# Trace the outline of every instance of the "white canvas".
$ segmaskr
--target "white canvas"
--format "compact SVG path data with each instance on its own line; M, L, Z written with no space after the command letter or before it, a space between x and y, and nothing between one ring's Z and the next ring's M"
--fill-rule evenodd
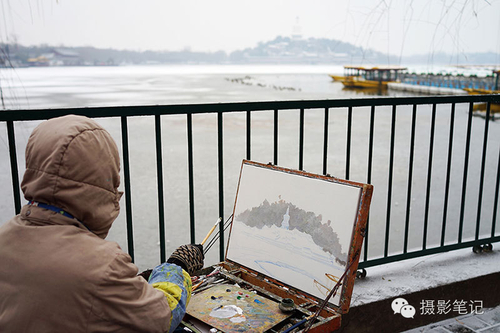
M335 277L340 277L346 268L348 255L361 192L360 188L248 164L244 164L242 170L228 247L227 258L322 299L335 284ZM340 291L329 302L338 306L340 299Z

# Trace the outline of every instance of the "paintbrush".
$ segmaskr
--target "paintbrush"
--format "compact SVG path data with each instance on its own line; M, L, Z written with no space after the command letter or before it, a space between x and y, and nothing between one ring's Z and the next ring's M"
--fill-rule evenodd
M204 279L192 287L192 292L194 291L207 280Z
M192 292L194 292L196 288L196 294L197 293L211 288L215 285L226 281L226 279L221 279L217 280L213 279L208 279L202 282L205 282L203 283L202 283L198 286L195 288L193 286ZM199 286L204 285L201 287Z
M314 314L311 315L299 322L282 332L282 333L286 333L290 332L294 329L298 327L314 317Z
M214 225L210 230L206 236L201 243L201 245L204 245L205 243L211 235L217 226L222 220L222 219L220 216Z
M220 237L220 231L218 231L213 238L209 241L207 246L205 247L204 248L204 253L205 255ZM223 231L225 231L230 225L231 224L230 221L233 215L231 214L225 222L224 221L224 226Z
M207 240L213 232L222 219L220 216L208 233L201 243L202 247L204 245ZM205 282L208 280L204 279L192 287L192 292L193 292Z
M350 269L356 261L357 257L359 256L359 252L357 253L356 253L351 262L347 267L342 275L339 279L334 287L329 293L321 305L317 310L313 316L305 319L306 323L309 319L310 320L303 332L307 333L310 330L316 319L327 304L331 297L334 296L341 285L346 275Z

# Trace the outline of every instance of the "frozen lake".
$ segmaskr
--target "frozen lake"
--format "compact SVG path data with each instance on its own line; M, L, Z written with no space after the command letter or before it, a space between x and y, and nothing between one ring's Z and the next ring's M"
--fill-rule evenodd
M9 109L27 109L96 106L173 104L374 97L342 89L342 84L332 81L328 75L342 72L342 66L183 66L146 66L0 69L1 80L5 106ZM154 121L153 117L136 117L129 120L130 149L135 251L136 261L141 269L157 265L159 258ZM162 116L167 254L179 245L189 242L189 221L186 116ZM217 148L216 115L194 115L193 120L196 241L200 242L218 217ZM379 107L375 119L375 139L372 182L374 189L370 218L369 257L383 256L387 198L387 168L390 144L390 107ZM411 117L411 107L398 107L397 114L392 207L389 253L400 253L402 249L406 211L406 199ZM409 248L420 248L422 240L431 110L429 106L420 106L417 115ZM443 196L448 146L450 105L438 106L430 205L428 247L439 244L443 214ZM224 167L225 219L232 213L241 161L245 156L245 113L232 113L224 115ZM468 105L457 105L456 112L446 242L456 242L459 217L464 159L464 147ZM476 218L484 119L473 117L471 146L465 210L464 241L474 236ZM500 142L499 123L490 122L487 160L480 232L487 235L491 229L495 180ZM353 131L350 179L365 183L367 170L369 108L356 108L353 113ZM322 173L323 125L324 110L307 110L305 118L305 145L304 170ZM279 117L279 166L298 169L298 110L283 110ZM342 178L345 174L346 109L332 110L330 114L330 134L328 159L329 173ZM273 160L273 111L263 111L252 114L252 160L265 163ZM0 125L0 194L4 199L0 204L0 225L14 214L5 123ZM24 150L28 137L37 122L22 122L15 125L20 174L24 173ZM126 250L125 210L122 198L122 212L112 228L108 239L116 241ZM113 136L121 147L120 119L97 119ZM215 245L208 255L207 263L218 262L218 250ZM404 93L388 93L400 96Z

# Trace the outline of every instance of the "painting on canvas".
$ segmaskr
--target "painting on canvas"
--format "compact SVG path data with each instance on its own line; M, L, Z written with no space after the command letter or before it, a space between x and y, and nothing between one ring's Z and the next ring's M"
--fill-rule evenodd
M236 262L317 297L324 299L346 268L351 240L360 200L361 189L357 187L256 165L243 163L240 178L227 254L227 259ZM329 301L333 304L339 306L341 290Z

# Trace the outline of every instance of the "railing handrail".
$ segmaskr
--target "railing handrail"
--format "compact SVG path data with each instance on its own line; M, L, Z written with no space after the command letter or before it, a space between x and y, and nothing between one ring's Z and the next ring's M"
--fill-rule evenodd
M95 118L129 116L146 116L176 114L187 114L229 112L283 110L289 110L323 108L359 107L368 106L418 105L458 103L485 102L500 103L500 94L493 94L489 95L438 96L410 97L391 97L354 99L300 100L220 103L198 104L149 105L124 106L83 107L67 108L35 109L8 109L0 112L0 121L26 121L41 120L66 115L70 109L72 114L83 115Z

